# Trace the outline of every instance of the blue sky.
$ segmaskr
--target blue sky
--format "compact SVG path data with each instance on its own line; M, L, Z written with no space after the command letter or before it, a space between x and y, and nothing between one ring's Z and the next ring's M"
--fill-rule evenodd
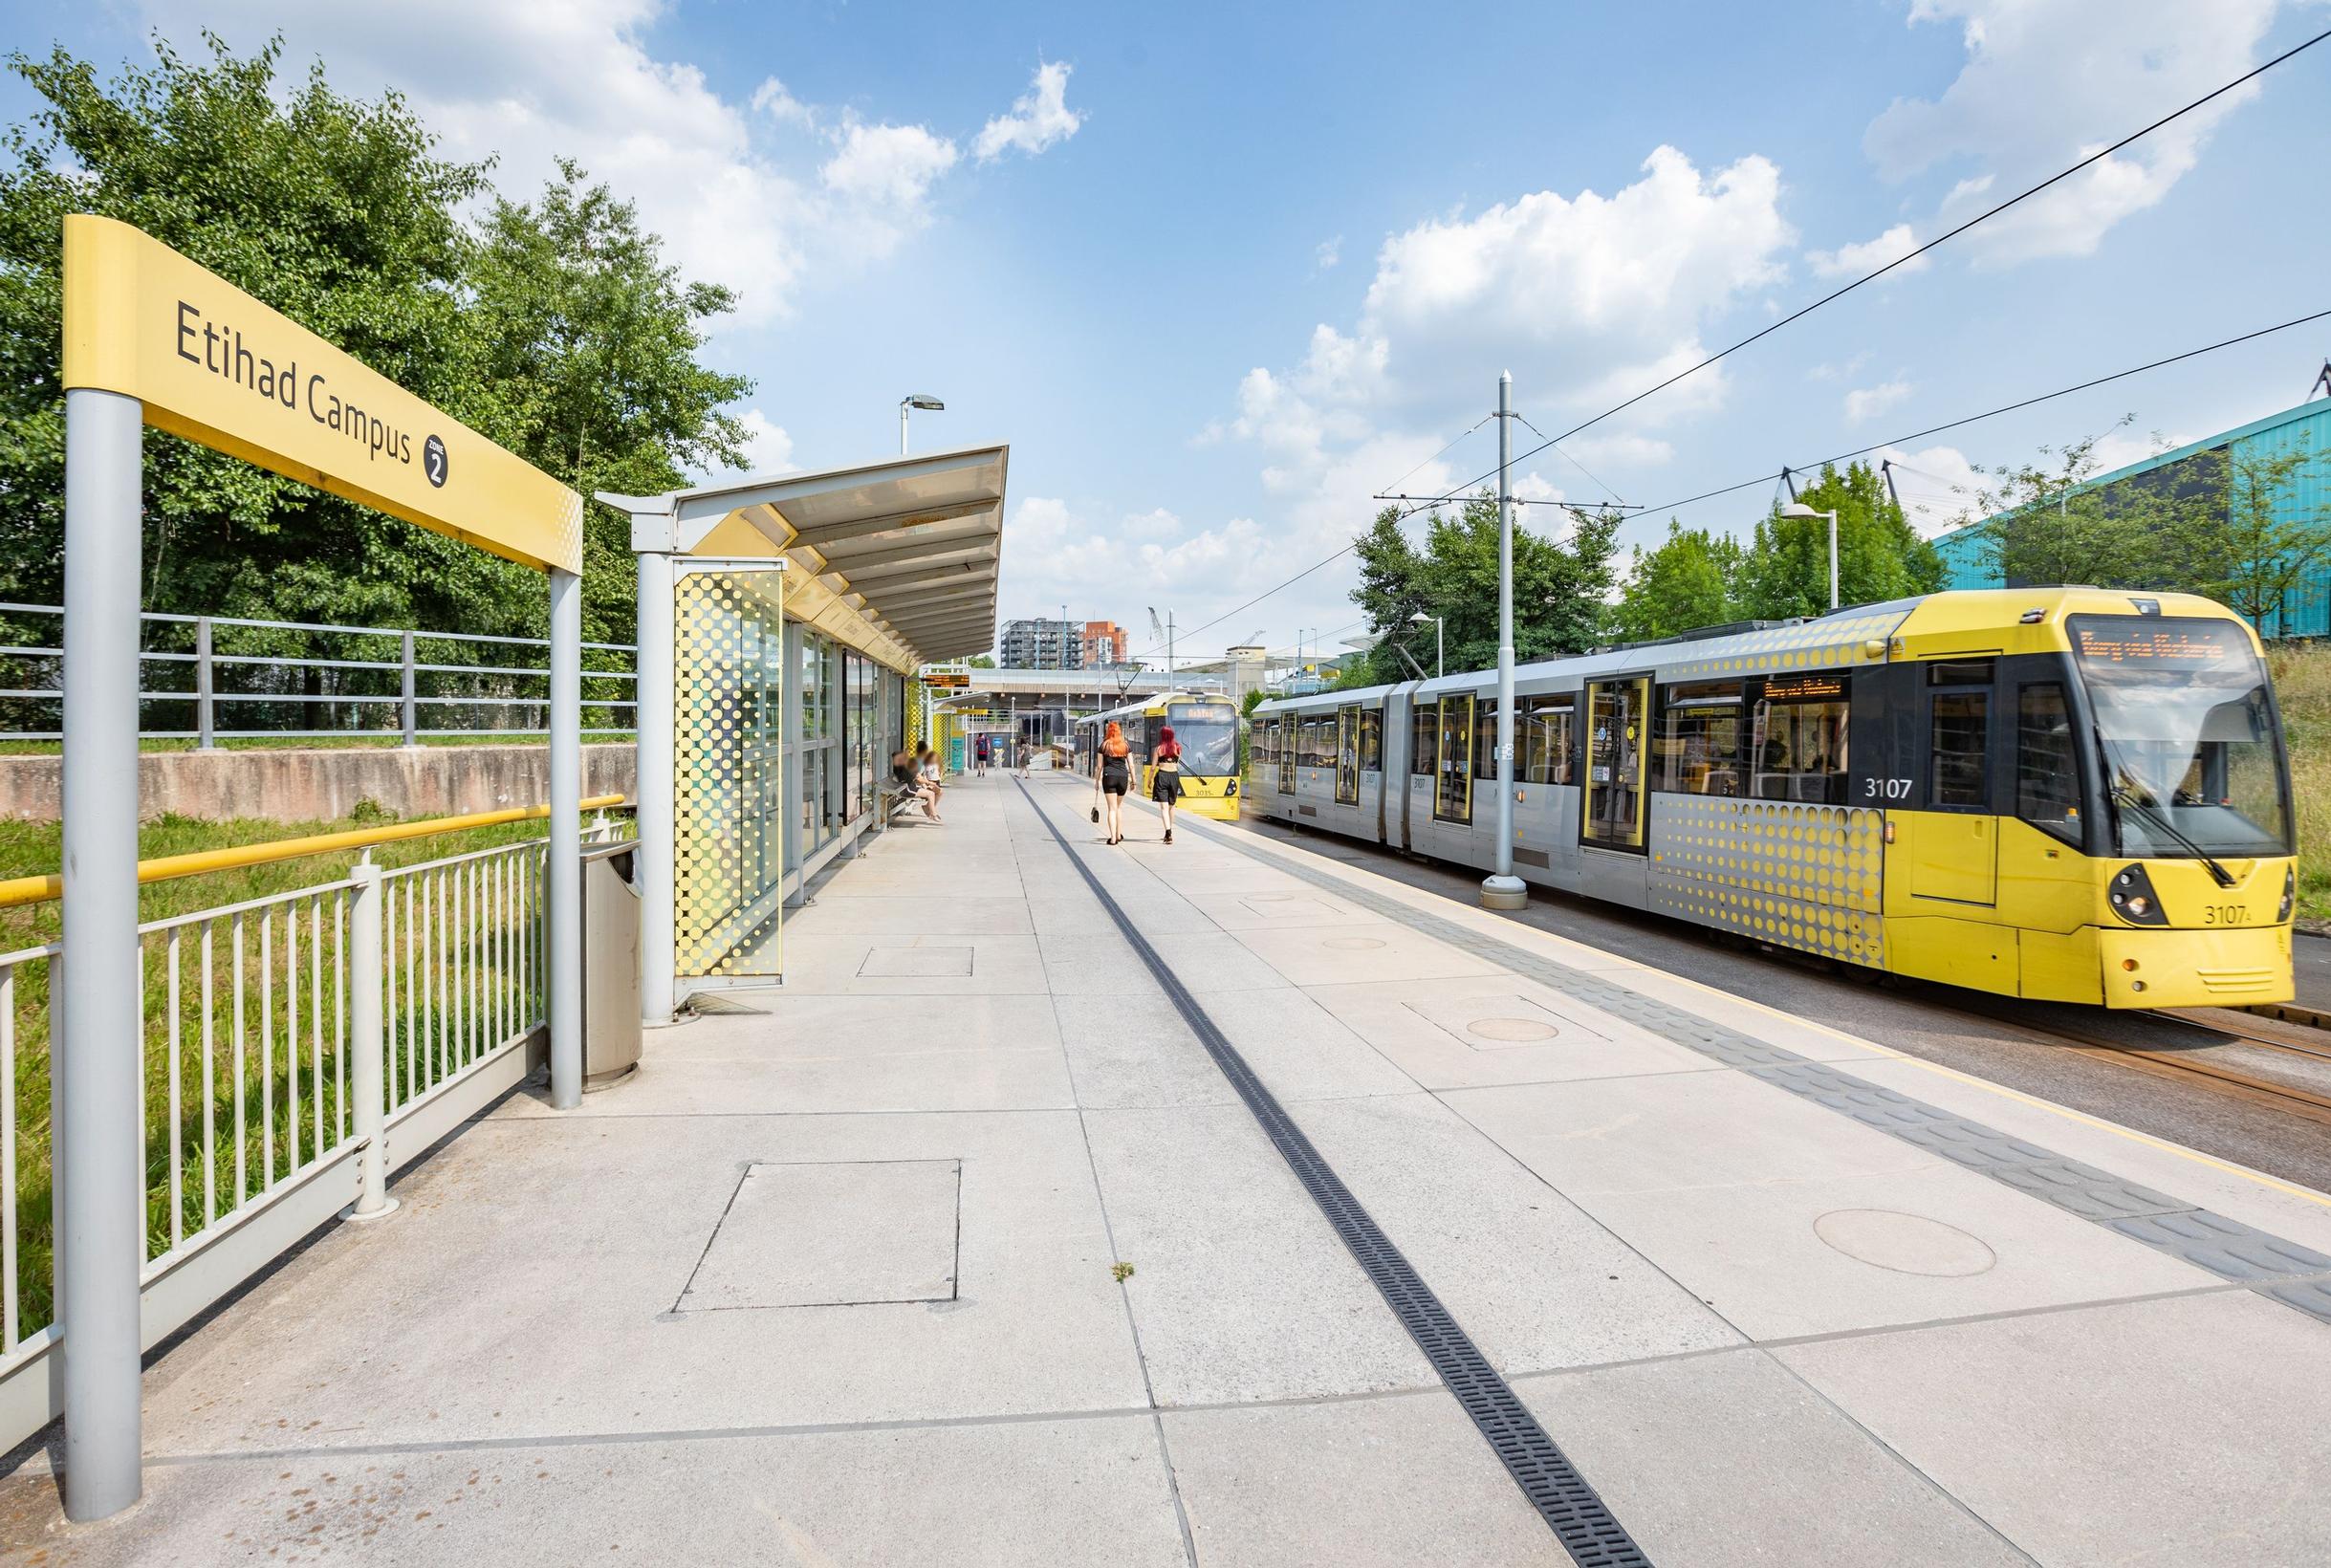
M717 331L710 357L758 381L747 404L761 466L835 467L891 450L903 393L937 393L949 410L918 418L917 445L1013 444L1002 613L1111 617L1139 631L1152 603L1194 628L1347 542L1387 483L1445 489L1494 464L1490 427L1426 461L1492 407L1498 370L1512 368L1521 412L1551 434L2331 24L2331 6L2285 0L1842 0L1775 9L1695 2L1521 8L1490 19L1437 7L790 6L644 0L419 0L394 7L302 7L280 0L23 0L0 26L0 43L119 61L207 24L245 50L280 29L296 62L319 54L343 90L403 90L459 156L497 155L503 188L525 192L566 152L635 197L685 270L738 287L746 308ZM1528 464L1524 494L1654 504L2331 306L2331 215L2320 173L2331 73L2329 43L2064 186L1623 416ZM1969 470L2102 431L2116 462L2296 403L2331 346L2326 323L1906 448L1905 494L1935 527L1965 506ZM1346 560L1183 643L1204 653L1258 629L1273 645L1353 622ZM1687 511L1687 522L1746 529L1767 491ZM0 87L0 115L31 106L14 81ZM1628 526L1629 541L1665 531L1664 512ZM1559 511L1530 509L1530 526L1559 530Z

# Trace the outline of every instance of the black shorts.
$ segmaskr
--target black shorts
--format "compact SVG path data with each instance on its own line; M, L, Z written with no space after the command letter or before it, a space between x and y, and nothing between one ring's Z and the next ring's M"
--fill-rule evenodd
M1160 769L1154 772L1151 788L1151 799L1162 803L1178 801L1182 794L1182 779L1177 772Z
M1121 766L1104 768L1101 779L1101 789L1105 793L1122 796L1127 794L1129 789L1129 771Z

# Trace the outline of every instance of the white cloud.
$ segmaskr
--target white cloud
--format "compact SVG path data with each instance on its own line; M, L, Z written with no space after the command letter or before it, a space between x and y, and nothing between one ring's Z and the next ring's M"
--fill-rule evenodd
M1821 362L1810 367L1806 373L1808 379L1824 381L1838 381L1850 378L1866 364L1871 357L1870 351L1862 350L1841 362Z
M1843 413L1848 423L1858 424L1884 413L1899 405L1912 395L1914 387L1908 380L1898 377L1874 386L1848 390L1843 399Z
M770 420L760 407L748 408L739 418L746 430L746 459L741 471L755 475L798 472L798 466L793 462L793 440L786 430Z
M1319 244L1316 250L1316 270L1324 271L1337 267L1340 260L1340 251L1343 236L1339 234Z
M1676 448L1667 440L1625 431L1606 433L1597 431L1571 438L1562 444L1562 449L1582 464L1599 467L1604 465L1641 468L1663 465L1672 460Z
M638 205L643 224L665 238L668 256L687 276L723 282L739 294L738 322L749 326L790 316L810 281L885 255L926 224L936 184L960 159L952 140L921 124L868 123L807 104L773 75L742 99L725 97L694 63L657 56L647 40L669 0L565 0L554 7L511 0L407 0L395 7L303 6L289 0L132 0L142 24L199 54L204 27L248 53L280 31L287 44L286 76L295 80L310 54L323 58L337 87L351 93L399 90L454 160L497 160L490 178L504 194L528 200L566 155ZM1058 136L1057 120L1032 122L1031 135ZM1043 108L1042 72L1037 91L1020 101Z
M819 177L827 188L850 197L917 212L933 182L954 165L959 159L955 143L918 125L851 123L842 131L839 151L820 167Z
M1928 538L1972 518L1976 496L1986 484L1985 476L1976 472L1973 464L1959 448L1940 445L1908 452L1891 446L1882 447L1863 460L1875 465L1891 461L1894 485L1909 523Z
M1015 99L1009 113L990 119L977 136L974 151L981 162L991 162L1013 147L1033 157L1072 137L1082 126L1083 114L1065 105L1065 88L1072 67L1062 62L1040 62L1028 92Z
M1913 250L1919 243L1909 223L1898 223L1868 241L1845 244L1830 251L1812 250L1805 255L1809 265L1818 275L1829 278L1863 275L1897 260ZM1923 256L1895 268L1891 275L1902 276L1923 271L1929 265L1928 257Z
M1968 59L1957 77L1936 99L1899 98L1868 126L1863 146L1884 179L1897 182L1941 165L1975 165L1938 207L1934 222L1944 226L1975 214L1994 181L2004 189L2020 188L2250 69L2278 0L2122 0L2103 13L2089 0L1914 0L1909 23L1957 21ZM1978 262L1994 265L2092 252L2115 224L2160 202L2196 163L2214 125L2258 92L2253 83L2211 102L1973 231L1962 242Z

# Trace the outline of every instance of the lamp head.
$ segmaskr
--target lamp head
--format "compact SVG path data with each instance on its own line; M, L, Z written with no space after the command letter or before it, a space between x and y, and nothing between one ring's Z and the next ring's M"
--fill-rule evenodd
M1793 520L1807 519L1827 515L1800 502L1794 502L1781 508L1777 514L1780 518Z
M1419 610L1410 617L1411 623L1418 624L1429 623L1437 619Z
M902 405L919 410L937 411L944 411L945 405L941 400L927 395L909 395L902 400Z

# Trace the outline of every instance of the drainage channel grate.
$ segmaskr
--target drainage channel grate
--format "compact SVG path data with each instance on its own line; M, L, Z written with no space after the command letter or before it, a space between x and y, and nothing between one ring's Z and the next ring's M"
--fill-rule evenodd
M1726 1026L1333 876L1207 828L1200 835L1209 840L1701 1054L2194 1266L2330 1323L2331 1256L2138 1185Z
M1183 984L1160 957L1022 783L1022 794L1401 1321L1565 1550L1581 1568L1648 1568L1650 1560L1361 1204Z

